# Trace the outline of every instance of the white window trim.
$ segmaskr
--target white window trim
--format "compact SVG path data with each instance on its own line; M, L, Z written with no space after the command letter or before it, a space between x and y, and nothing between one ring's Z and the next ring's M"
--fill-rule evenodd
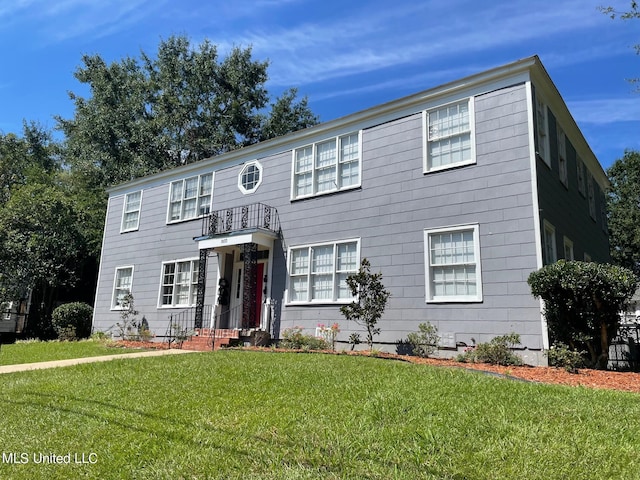
M305 145L292 149L291 187L290 201L316 197L329 194L360 188L362 184L362 165L363 161L362 146L363 129L357 131L349 132L320 140L310 144ZM329 141L333 139L336 141L336 150L337 154L336 161L336 169L335 188L321 192L314 192L316 180L316 174L315 161L317 144L318 145ZM340 169L340 139L354 134L358 134L358 180L355 184L344 187L338 187L337 182ZM312 159L313 163L311 185L312 183L312 193L296 196L296 151L308 147L312 147Z
M238 187L241 192L245 195L253 193L259 188L262 183L263 179L263 168L261 163L257 160L247 162L243 165L238 175ZM254 166L258 169L259 173L259 177L257 183L253 188L249 189L245 188L243 184L242 179L243 174L250 166Z
M543 226L543 245L544 261L545 265L552 264L556 262L558 258L557 254L556 233L555 227L551 223L544 219ZM552 244L551 252L548 251L547 246L547 236L548 232L551 236Z
M286 305L311 305L334 304L350 304L356 298L344 299L339 299L335 298L336 288L335 277L336 279L336 273L335 257L337 250L337 246L343 244L352 243L356 243L356 270L352 273L357 273L360 267L361 257L360 238L349 239L330 242L325 242L292 246L288 248L287 257L287 290L285 293ZM315 300L311 299L311 279L312 273L311 256L309 256L309 262L307 274L307 300L301 301L293 301L290 299L291 285L291 267L290 262L293 250L308 249L318 247L328 246L332 245L334 249L334 267L332 272L333 278L333 289L334 297L332 300L326 299Z
M477 303L483 301L482 275L480 249L479 224L468 224L466 225L460 225L429 229L424 229L424 239L426 303ZM474 252L474 256L476 268L476 296L454 296L434 297L432 292L430 251L431 239L431 235L441 233L463 231L469 230L473 230Z
M117 303L116 296L116 289L118 274L119 270L131 269L131 279L129 292L131 295L133 287L134 277L135 270L134 265L126 265L124 266L119 266L115 268L113 284L112 289L112 293L111 306L110 310L115 311L119 311L123 310L123 307Z
M542 159L545 164L550 168L551 167L550 152L549 129L549 124L548 119L549 113L547 105L543 98L540 95L537 89L535 93L536 101L535 109L536 133L536 142L539 146L540 140L539 125L538 123L539 119L538 117L539 113L538 104L539 102L543 109L544 115L544 119L543 130L544 128L543 143L544 155L540 153L539 148L536 152L537 156Z
M170 305L163 305L163 293L165 265L172 264L177 265L178 263L189 262L199 262L199 257L189 257L191 258L175 259L176 260L163 261L161 266L159 287L158 308L165 309L173 309L178 308L182 309L195 306L195 303L181 304L173 303ZM175 302L176 292L176 286L177 267L174 273L174 279L172 297L172 302ZM189 298L191 298L193 293L190 289L189 294ZM193 285L190 281L190 287ZM192 271L190 271L190 275L192 275Z
M563 239L563 253L564 259L568 261L572 261L575 260L574 249L574 245L573 243L568 237L564 236ZM569 258L567 258L567 251L571 252L570 253Z
M195 220L200 219L209 214L212 210L214 190L215 180L215 172L210 172L191 176L169 182L169 188L167 205L166 224L172 224ZM171 193L173 184L179 182L183 182L183 187L186 180L196 177L198 178L198 194L196 197L198 204L200 196L199 194L201 183L201 177L211 175L211 192L210 196L211 198L208 207L209 212L199 213L195 216L187 218L182 218L174 220L170 219L171 213ZM181 200L181 213L182 211L182 202L184 202L184 197Z
M422 112L423 157L423 173L426 174L446 170L477 163L476 154L475 123L475 97L471 96L466 99L461 99L427 109ZM429 168L429 127L428 118L429 112L443 108L452 105L464 103L467 100L469 108L469 128L471 148L470 159L468 160L441 166L433 168Z
M124 233L138 230L140 221L141 211L143 196L143 190L139 190L137 191L128 193L124 195L123 208L121 223L121 228L120 233ZM126 211L127 205L127 198L131 195L136 193L140 193L140 197L139 204L137 210L132 210L129 212ZM124 228L125 222L125 217L127 213L133 213L131 212L137 211L138 215L135 227L127 229Z

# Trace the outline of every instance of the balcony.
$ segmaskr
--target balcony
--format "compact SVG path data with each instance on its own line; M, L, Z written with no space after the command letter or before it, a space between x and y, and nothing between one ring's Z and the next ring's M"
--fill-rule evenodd
M203 218L202 227L202 235L198 240L210 239L223 236L227 237L231 235L236 235L255 232L267 234L268 236L277 237L280 232L280 224L277 209L273 207L260 203L222 209L213 212L208 216Z

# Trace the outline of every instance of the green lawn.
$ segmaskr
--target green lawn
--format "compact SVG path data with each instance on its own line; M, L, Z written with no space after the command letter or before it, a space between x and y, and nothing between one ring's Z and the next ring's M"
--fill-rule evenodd
M638 478L640 470L640 396L635 394L526 383L487 376L480 373L364 357L233 351L220 351L179 356L121 360L49 370L0 375L1 409L0 436L4 458L0 466L0 478L21 479L247 479L611 479ZM36 464L33 458L54 453L96 463ZM10 463L8 453L25 454L28 464Z
M47 342L35 341L19 342L14 344L4 345L0 345L0 365L7 365L79 358L127 353L139 350L110 347L107 341L87 340L83 340L76 342L69 342L51 341Z

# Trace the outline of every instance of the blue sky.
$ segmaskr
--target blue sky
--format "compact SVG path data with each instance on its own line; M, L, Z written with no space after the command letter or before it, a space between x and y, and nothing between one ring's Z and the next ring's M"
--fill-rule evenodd
M487 3L476 0L350 0L234 0L15 0L0 2L0 132L21 134L23 120L36 121L49 129L55 127L54 115L71 118L74 110L66 92L86 93L73 76L84 54L100 54L107 62L138 56L141 50L153 55L160 41L174 34L187 36L196 44L206 38L218 45L222 55L233 46L253 46L254 58L271 60L269 89L274 95L291 86L308 96L312 110L326 121L534 54L538 54L605 169L628 148L640 149L640 96L625 79L640 76L640 56L635 55L632 45L640 42L640 20L629 21L611 20L596 9L602 3L624 10L630 8L628 0L493 0Z

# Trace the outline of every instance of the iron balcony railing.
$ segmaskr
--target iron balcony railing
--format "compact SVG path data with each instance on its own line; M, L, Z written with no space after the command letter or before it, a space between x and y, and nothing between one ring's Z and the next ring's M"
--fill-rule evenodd
M245 230L264 230L279 234L280 230L280 224L277 209L273 207L260 203L253 204L236 207L232 207L218 210L203 218L202 229L202 237L209 237L228 234Z

